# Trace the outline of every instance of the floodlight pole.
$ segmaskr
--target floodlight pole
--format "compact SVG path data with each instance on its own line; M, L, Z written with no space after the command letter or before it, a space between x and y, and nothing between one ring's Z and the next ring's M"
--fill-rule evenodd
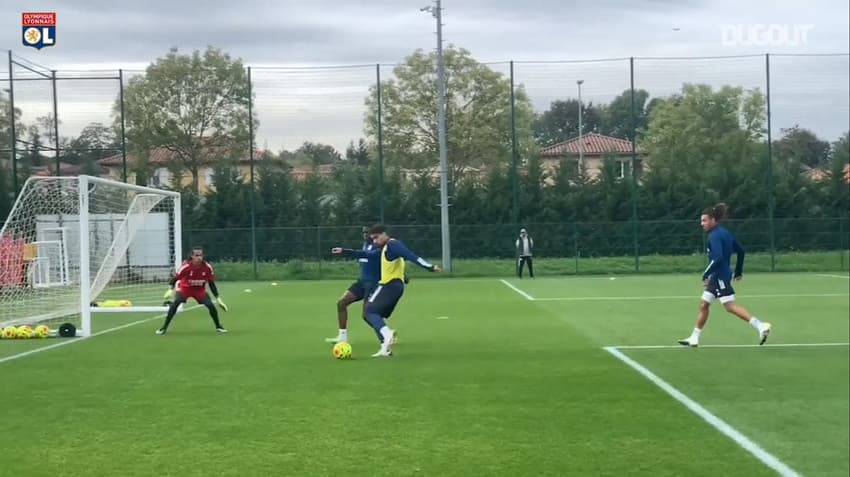
M450 231L449 217L448 184L447 144L446 131L446 96L445 73L442 43L442 15L441 0L435 0L435 7L423 7L420 11L429 11L436 20L437 26L437 54L438 124L438 139L440 170L440 196L441 218L442 266L447 273L452 271L451 260Z
M583 167L583 138L582 111L583 107L582 104L581 87L584 81L578 79L576 83L578 88L578 131L579 161L580 167Z

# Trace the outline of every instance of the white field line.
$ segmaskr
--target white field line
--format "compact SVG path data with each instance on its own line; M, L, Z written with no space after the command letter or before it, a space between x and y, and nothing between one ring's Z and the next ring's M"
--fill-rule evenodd
M506 286L510 288L525 298L530 301L535 301L535 298L513 285L509 282L501 278L500 282Z
M850 346L848 342L827 342L823 343L783 343L759 345L757 344L727 344L705 345L699 345L699 348L720 348L724 349L733 348L780 348L803 347L833 347ZM690 348L682 345L624 345L622 346L611 346L605 348L620 349L686 349Z
M835 278L850 279L850 275L846 275L828 274L816 274L816 276L822 277Z
M632 300L668 300L681 299L698 300L700 295L695 295L657 296L604 296L582 297L559 297L537 298L528 298L534 301L609 301ZM850 297L849 293L824 293L822 294L766 294L742 295L742 299L773 298L797 298L816 297L820 298L825 297Z
M62 338L60 342L46 346L34 349L4 357L0 357L0 363L11 361L53 349L68 345L85 341L87 339L124 329L158 319L164 318L167 314L162 314L147 318L104 330L94 333L87 337L71 338ZM186 309L180 313L185 312L199 307L201 305L195 305Z
M727 423L681 392L660 378L645 367L613 347L604 347L606 351L635 370L719 431L731 439L742 448L751 454L764 464L784 477L799 477L798 473Z

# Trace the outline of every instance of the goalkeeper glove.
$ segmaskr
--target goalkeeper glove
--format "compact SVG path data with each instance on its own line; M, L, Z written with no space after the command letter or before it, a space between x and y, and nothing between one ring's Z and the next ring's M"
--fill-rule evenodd
M173 289L169 288L165 293L163 297L165 300L169 300L173 299L173 295L174 293Z
M228 311L228 307L227 306L220 297L216 297L216 301L220 308L221 308L225 311Z

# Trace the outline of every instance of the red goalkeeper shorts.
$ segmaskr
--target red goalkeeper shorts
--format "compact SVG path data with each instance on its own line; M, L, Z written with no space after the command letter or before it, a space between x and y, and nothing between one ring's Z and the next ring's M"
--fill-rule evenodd
M205 288L178 288L177 292L184 296L187 302L191 298L192 298L199 303L206 297L207 293Z

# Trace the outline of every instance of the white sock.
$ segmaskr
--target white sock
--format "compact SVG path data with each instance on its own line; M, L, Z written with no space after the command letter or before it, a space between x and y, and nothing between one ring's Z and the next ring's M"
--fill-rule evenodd
M381 334L384 339L384 344L385 346L389 344L390 344L390 339L392 335L392 330L387 326L385 326L380 329Z
M347 329L339 329L338 336L338 340L341 341L347 341Z
M754 316L749 320L749 324L754 327L754 328L760 332L762 327L760 320Z
M699 328L694 328L694 329L691 336L692 339L698 341L701 331Z

